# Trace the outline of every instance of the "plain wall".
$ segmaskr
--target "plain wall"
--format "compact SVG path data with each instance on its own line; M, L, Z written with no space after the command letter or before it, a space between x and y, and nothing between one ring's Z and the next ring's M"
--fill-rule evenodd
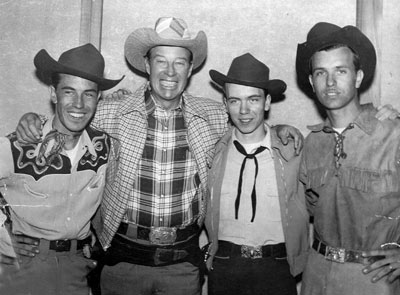
M209 69L215 69L226 74L233 58L248 51L271 68L271 78L279 78L287 83L286 99L273 105L270 114L271 124L286 123L298 127L303 133L307 132L305 126L319 121L320 117L315 109L313 101L306 97L298 88L295 81L295 57L297 43L305 41L308 30L318 21L329 21L340 25L355 24L356 1L342 0L333 1L305 0L280 1L264 0L232 1L227 0L213 1L209 0L195 1L172 0L168 1L144 0L129 1L123 0L104 1L103 29L101 50L106 60L106 76L110 78L126 77L118 87L124 87L134 91L144 80L130 70L124 59L123 50L125 40L132 31L140 27L152 27L159 16L175 16L185 19L192 33L202 30L206 32L209 44L208 57L201 70L193 75L188 89L192 94L209 97L222 102L222 94L210 84ZM52 113L47 86L37 80L33 63L33 57L41 48L45 48L55 59L65 50L79 45L80 1L64 0L53 1L47 0L20 0L8 1L0 0L0 24L1 28L0 47L0 96L1 100L0 117L3 123L0 127L0 134L3 135L14 130L20 116L25 112L34 111L46 114Z

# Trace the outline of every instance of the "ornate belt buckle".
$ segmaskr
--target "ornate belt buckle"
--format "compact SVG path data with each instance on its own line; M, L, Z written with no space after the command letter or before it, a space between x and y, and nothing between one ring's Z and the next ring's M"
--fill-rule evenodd
M177 229L173 227L174 228L166 227L152 227L150 230L149 236L149 240L151 244L164 245L168 245L172 244L176 241L177 235L176 230L177 232Z
M329 246L326 247L325 259L328 260L335 262L342 263L346 262L345 261L346 255L346 250L343 248L337 248Z
M260 246L253 246L241 245L241 257L245 258L256 259L262 258L262 247Z

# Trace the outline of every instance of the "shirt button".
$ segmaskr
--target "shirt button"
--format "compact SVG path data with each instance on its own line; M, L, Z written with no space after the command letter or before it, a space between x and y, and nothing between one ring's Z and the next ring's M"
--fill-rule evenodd
M71 193L68 195L71 197L74 195Z
M69 217L67 217L67 221L70 221L72 219Z
M168 130L168 127L166 126L163 128L166 130Z
M162 193L160 197L163 198L164 198L164 195Z
M397 159L397 164L400 165L400 158L398 161Z

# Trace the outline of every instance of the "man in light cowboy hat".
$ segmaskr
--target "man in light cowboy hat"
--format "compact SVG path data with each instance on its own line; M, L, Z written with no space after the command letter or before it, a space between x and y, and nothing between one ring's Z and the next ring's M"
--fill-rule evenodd
M149 75L149 80L132 94L115 100L111 96L99 104L93 124L106 131L119 140L121 145L118 163L110 165L105 192L100 212L101 218L98 229L100 242L105 254L98 267L105 266L101 275L101 294L147 294L158 291L167 294L201 294L199 266L204 262L200 254L198 237L205 216L207 196L207 168L211 163L215 144L227 129L227 114L223 105L210 99L195 97L184 91L190 76L205 60L207 53L207 37L201 30L192 38L184 20L171 17L162 17L156 23L155 28L140 28L130 34L125 43L125 57L134 68ZM298 139L299 134L292 128L283 128L281 134L286 139L288 134Z
M7 226L11 227L12 236L34 240L39 251L35 257L23 257L18 263L7 265L3 264L0 277L0 294L88 294L89 290L86 278L89 268L93 268L93 261L84 257L84 253L91 243L90 221L99 206L105 183L105 172L111 152L111 141L106 133L89 127L89 123L95 113L101 90L109 89L118 84L120 80L110 80L103 78L104 60L99 51L90 43L69 50L61 54L59 61L54 60L43 48L35 55L34 62L39 74L47 80L51 80L50 96L55 108L54 117L45 123L43 128L44 140L38 145L19 145L15 133L0 139L0 192L5 197L2 201L1 226L2 230ZM3 245L11 240L2 235L0 242ZM13 256L13 250L1 253Z
M314 217L314 241L303 276L302 294L400 294L400 276L400 188L399 184L400 166L400 122L396 120L378 121L375 117L376 111L371 104L360 105L359 90L367 88L374 75L376 56L374 47L368 38L354 26L346 26L342 28L330 23L318 23L308 33L306 42L298 45L296 64L299 84L313 90L318 101L327 112L327 120L323 123L309 127L311 132L307 138L302 157L300 177L305 186L308 209Z
M286 91L286 83L277 79L269 79L269 67L247 53L232 60L227 76L212 69L210 75L213 81L224 89L225 95L224 101L233 126L218 143L209 177L210 200L206 220L206 225L211 243L209 249L210 256L207 262L210 271L208 276L209 282L208 294L296 294L296 281L294 277L303 271L308 249L308 215L306 209L302 184L298 180L298 171L300 158L296 155L293 140L284 146L279 139L275 129L267 125L264 120L265 111L269 111L271 102Z

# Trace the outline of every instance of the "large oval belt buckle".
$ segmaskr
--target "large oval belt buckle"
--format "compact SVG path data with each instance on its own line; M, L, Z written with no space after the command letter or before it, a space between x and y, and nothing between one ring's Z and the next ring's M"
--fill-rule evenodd
M167 245L172 244L176 241L177 235L176 231L178 230L174 227L170 228L171 227L151 227L150 230L149 236L149 240L151 244L163 245Z

